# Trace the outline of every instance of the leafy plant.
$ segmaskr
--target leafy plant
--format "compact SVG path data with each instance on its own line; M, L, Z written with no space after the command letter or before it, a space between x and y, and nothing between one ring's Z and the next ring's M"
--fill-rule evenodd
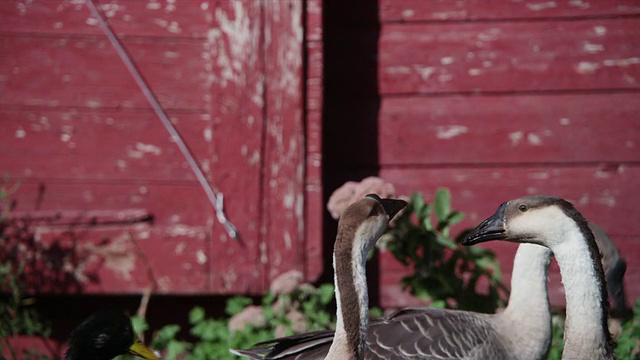
M288 315L295 311L303 315L306 325L304 329L310 331L331 328L335 318L328 310L330 304L334 297L333 285L327 284L316 287L306 284L299 287L289 294L274 295L269 293L263 297L259 306L264 320L258 324L248 322L242 329L234 331L229 329L230 318L215 319L206 316L204 308L195 307L190 311L188 321L190 326L189 333L194 340L190 342L180 338L181 327L176 324L170 324L163 327L154 334L149 346L163 352L163 359L207 360L214 359L232 359L236 358L229 352L229 348L246 348L258 342L294 333L293 325ZM226 315L232 317L241 313L254 303L252 299L240 296L228 298L225 310ZM145 320L134 316L133 321L135 332L145 331L148 327ZM121 359L135 359L129 356L122 356Z
M501 281L500 265L493 252L478 246L463 247L460 243L466 232L462 232L455 240L451 238L451 227L462 220L464 216L461 212L452 210L450 192L446 189L438 189L435 195L433 204L426 203L422 194L418 193L413 194L405 211L396 218L394 227L389 228L386 233L394 239L387 242L387 247L402 264L412 269L412 274L400 280L403 286L410 289L412 294L431 303L434 307L446 307L487 312L493 312L499 307L504 305L503 297L508 291ZM488 289L485 295L478 290L478 283L488 283Z
M634 306L633 311L634 317L624 324L623 324L621 333L617 338L616 356L620 360L640 359L640 298L638 298Z
M13 359L18 359L21 354L17 354L7 339L17 335L26 335L33 336L48 337L50 333L50 326L41 320L38 313L32 306L35 301L33 298L25 297L23 286L18 280L23 268L22 264L19 265L16 272L11 264L0 264L0 292L5 293L0 298L0 339L6 340L0 342L0 355L7 350L11 355ZM45 358L47 357L34 350L30 350L27 354L22 354L25 359Z

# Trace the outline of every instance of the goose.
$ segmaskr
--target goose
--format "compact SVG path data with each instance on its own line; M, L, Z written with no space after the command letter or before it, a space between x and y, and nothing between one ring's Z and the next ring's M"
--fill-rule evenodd
M433 358L462 359L546 359L551 344L551 320L547 290L548 269L551 259L551 250L541 245L522 243L519 247L514 258L509 303L502 313L488 314L428 308L416 308L400 310L387 318L372 321L368 328L365 352L365 359L429 359ZM250 349L232 351L237 355L255 359L324 359L334 334L330 330L317 332L291 336L260 343ZM604 250L615 246L607 236L598 235L598 245ZM618 260L614 257L603 258L603 267L608 268ZM428 327L438 327L443 329L440 333Z
M549 248L553 253L559 266L566 297L566 320L565 325L563 359L615 359L614 349L607 323L608 301L603 269L594 235L585 219L570 202L560 198L548 196L529 196L502 203L492 216L485 220L463 239L463 245L471 245L493 240L540 244Z
M551 319L546 285L548 269L551 259L551 251L545 247L533 244L521 244L515 254L510 301L504 311L497 314L486 314L467 311L431 308L409 308L400 310L385 318L372 321L368 328L364 359L507 359L546 359L551 343ZM254 359L322 359L327 352L333 335L332 331L321 331L313 333L291 336L257 344L253 349L237 350L233 354Z
M333 262L337 320L335 334L326 342L327 337L322 337L322 343L329 345L327 350L316 358L320 359L343 360L355 360L363 359L363 352L368 323L368 295L366 279L366 267L367 254L386 229L389 221L402 209L407 205L406 201L394 199L382 199L374 194L368 194L363 198L353 203L343 212L338 221L338 229L334 247ZM230 349L233 354L243 356L243 350ZM310 338L321 332L305 334Z
M65 360L84 360L88 359L97 360L109 360L119 355L127 354L128 353L149 360L158 360L158 357L135 337L130 319L124 313L113 311L104 311L92 315L72 331L70 338Z

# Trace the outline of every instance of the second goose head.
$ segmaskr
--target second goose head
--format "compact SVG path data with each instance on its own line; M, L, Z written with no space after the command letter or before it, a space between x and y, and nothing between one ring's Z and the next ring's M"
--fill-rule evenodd
M470 245L492 240L502 240L521 243L534 243L548 247L553 253L559 266L563 284L565 289L567 315L565 325L563 359L614 359L611 337L607 325L608 304L603 269L597 245L588 223L570 202L559 198L547 196L529 196L506 202L500 205L495 213L484 221L466 236L461 244Z

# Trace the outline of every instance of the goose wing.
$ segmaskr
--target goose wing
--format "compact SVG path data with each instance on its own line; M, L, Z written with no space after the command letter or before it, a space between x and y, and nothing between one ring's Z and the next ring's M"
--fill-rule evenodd
M399 311L383 319L373 320L369 324L364 359L369 360L396 359L420 359L429 360L460 359L511 359L496 333L495 329L486 315L461 311L427 308L407 308ZM254 348L243 350L233 350L235 354L254 359L289 359L293 360L312 359L324 359L329 350L333 337L333 331L318 331L316 332L290 336L256 344Z
M328 352L333 340L334 331L330 330L323 330L274 339L258 343L254 347L244 350L230 349L233 354L253 359L270 359L293 360L309 359L310 360L323 360Z
M482 314L459 311L429 308L411 308L401 310L384 319L371 324L367 335L367 348L365 354L365 359L502 359L510 359L505 348L498 338L495 329L486 315Z

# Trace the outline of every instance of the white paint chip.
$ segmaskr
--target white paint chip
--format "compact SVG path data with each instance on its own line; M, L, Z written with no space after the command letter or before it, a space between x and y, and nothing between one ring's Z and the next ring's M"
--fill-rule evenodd
M606 35L607 31L607 28L604 26L594 26L593 31L594 29L595 34L599 36L603 36Z
M473 76L477 76L481 74L482 74L482 70L477 68L472 68L468 70L468 75Z
M600 68L600 64L599 63L582 61L575 66L575 71L580 74L591 74L595 72Z
M414 17L415 11L411 9L407 9L402 12L402 17L406 19Z
M436 137L439 139L448 139L456 137L460 135L468 132L468 128L466 126L458 125L452 125L450 126L439 126L435 129L437 130Z
M24 129L20 128L18 129L17 129L15 133L15 137L21 139L26 137L26 131Z
M533 11L541 11L543 10L557 7L557 4L553 1L547 1L549 2L537 3L527 3L527 8Z
M196 259L197 263L201 265L205 264L207 260L207 256L206 255L202 250L198 250L196 254Z
M605 50L603 45L591 43L587 41L583 42L583 50L588 53L593 54L601 52Z
M571 120L568 118L561 118L560 120L559 118L559 123L564 126L567 126L571 124Z
M513 146L514 146L518 145L523 138L523 132L519 131L515 132L513 132L509 134L509 139L510 139Z
M540 137L536 134L532 133L528 133L530 134L527 134L527 142L531 145L535 146L539 146L542 145L542 141Z
M442 65L449 65L453 63L454 63L455 59L454 57L449 56L447 57L442 57L440 61Z

